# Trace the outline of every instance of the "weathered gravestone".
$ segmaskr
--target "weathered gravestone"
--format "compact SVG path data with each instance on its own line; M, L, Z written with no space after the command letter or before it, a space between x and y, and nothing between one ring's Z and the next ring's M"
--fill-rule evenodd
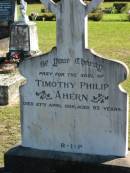
M21 15L20 21L14 22L15 23L11 24L10 37L9 51L7 59L9 59L10 63L6 64L7 63L1 63L0 66L0 105L5 105L14 103L18 102L19 94L19 87L25 80L18 72L17 74L16 66L17 65L11 62L18 61L16 62L20 61L20 57L22 59L23 57L21 56L25 56L24 54L28 55L29 54L30 56L30 52L34 52L38 50L38 45L36 28L36 24L27 20L24 19L27 18L26 13L26 11L23 5L25 1L22 1L23 4L21 4L22 8L22 13L24 13L24 15ZM33 40L35 40L35 44L34 45ZM10 3L12 2L16 2L14 1L10 1ZM7 20L5 21L8 21L8 17Z
M37 31L36 23L32 22L30 22L27 15L26 16L27 4L24 0L21 0L20 9L21 15L18 22L13 23L11 26L10 43L10 47L9 45L10 52L19 51L26 52L35 53L39 52L38 44L38 40Z
M9 48L9 43L10 27L11 23L13 23L16 18L17 13L15 12L17 12L16 7L16 1L14 0L0 0L0 57L6 57L6 53L8 52Z
M16 65L8 62L7 64L8 56L7 58L7 53L9 50L9 37L8 37L10 34L10 26L14 21L16 17L16 1L14 0L1 0L0 3L0 105L6 105L10 104L17 103L19 99L19 87L23 81L24 80L22 76L18 73L17 74ZM8 38L5 38L6 37Z
M0 39L3 38L8 37L9 35L10 24L13 22L14 22L16 15L16 1L14 0L0 0Z
M9 22L13 22L15 17L15 2L17 1L13 0L1 0L0 3L0 21L6 22L4 21Z
M5 163L7 171L12 170L13 173L18 172L36 172L40 173L45 172L62 172L66 169L76 172L83 172L83 170L89 172L123 172L130 172L130 158L115 160L116 156L125 157L128 153L128 117L127 113L128 109L127 99L127 95L123 90L120 85L127 77L127 69L124 64L118 62L105 59L95 53L91 50L85 48L85 20L87 21L86 15L101 1L99 0L92 1L87 7L81 0L63 0L57 4L48 0L41 0L47 5L49 9L56 13L57 21L57 46L49 53L23 61L20 66L20 71L27 79L27 83L20 89L21 99L22 147L16 148L8 152L5 156ZM79 165L83 163L83 168Z

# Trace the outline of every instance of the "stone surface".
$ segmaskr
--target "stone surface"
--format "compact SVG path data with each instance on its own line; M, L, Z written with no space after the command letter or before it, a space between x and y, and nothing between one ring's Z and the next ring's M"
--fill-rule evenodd
M61 173L65 172L65 173L69 172L80 173L130 173L130 152L126 158L122 158L111 156L86 155L78 154L67 153L38 150L19 146L8 151L5 156L5 165L6 167L5 172L16 173L53 173Z
M16 1L14 0L1 0L0 3L0 39L2 39L8 37L9 37L10 25L13 21L14 23L14 21L16 17Z
M22 127L22 144L23 146L47 150L53 150L69 152L83 153L107 155L112 155L123 156L127 154L127 124L128 126L127 117L127 95L119 89L118 84L126 79L126 70L124 66L116 62L103 59L94 54L91 53L90 50L85 50L83 55L77 57L72 55L68 56L59 54L55 48L52 52L46 55L24 61L20 67L21 72L27 79L27 84L21 88Z
M17 68L16 64L7 64L4 63L0 64L0 74L5 74L9 73L16 72L16 66Z
M55 4L50 1L45 1L51 10L56 13L57 21L57 47L47 54L27 59L20 64L20 70L23 76L27 78L27 83L20 89L21 100L22 132L22 146L45 150L49 150L74 153L123 156L126 156L128 151L128 110L127 95L123 90L120 85L127 77L127 68L122 64L118 62L105 59L88 49L85 49L85 29L84 24L87 11L91 11L88 5L87 7L79 0L63 0L59 3Z
M10 51L22 51L29 52L27 51L34 52L35 52L39 50L38 47L38 43L37 28L35 23L34 22L30 22L26 24L23 22L16 22L11 26L11 30L10 47Z
M0 39L0 57L6 57L6 54L9 50L9 38L4 38L6 39ZM2 37L3 37L3 36L2 35Z
M6 22L4 21L9 22L13 22L15 17L15 0L1 0L0 3L0 22Z
M20 11L21 15L19 19L19 21L21 21L25 23L28 23L29 21L29 19L27 15L27 2L26 2L23 0L21 0L20 3Z
M17 100L18 102L19 92L19 86L22 85L23 81L25 81L23 77L19 74L13 73L9 73L11 74L0 74L0 103L1 107L3 105L12 104L16 102Z

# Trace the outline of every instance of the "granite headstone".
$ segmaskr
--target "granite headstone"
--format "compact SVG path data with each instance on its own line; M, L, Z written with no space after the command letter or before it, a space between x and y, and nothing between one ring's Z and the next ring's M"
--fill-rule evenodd
M0 21L6 21L11 22L12 21L13 22L14 21L15 9L15 0L1 0L0 3Z
M10 24L14 22L16 15L16 1L14 0L0 0L0 39L3 38L7 37L9 36L9 32Z
M16 51L29 52L34 54L35 53L39 52L38 44L38 40L37 29L36 23L32 22L30 22L26 13L27 9L27 3L23 0L21 0L20 11L21 14L18 21L13 23L11 26L10 42L9 49L12 52Z

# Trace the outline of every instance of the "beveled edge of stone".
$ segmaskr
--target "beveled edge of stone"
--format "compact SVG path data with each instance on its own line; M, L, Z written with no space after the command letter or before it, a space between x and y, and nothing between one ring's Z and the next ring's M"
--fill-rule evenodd
M44 150L40 150L27 147L24 147L20 145L11 149L6 152L5 157L6 159L6 156L10 156L25 157L41 159L46 159L64 161L80 162L88 164L92 164L97 165L97 164L102 165L119 167L130 168L130 150L128 153L127 157L108 156L95 155L83 154L71 153L56 151Z

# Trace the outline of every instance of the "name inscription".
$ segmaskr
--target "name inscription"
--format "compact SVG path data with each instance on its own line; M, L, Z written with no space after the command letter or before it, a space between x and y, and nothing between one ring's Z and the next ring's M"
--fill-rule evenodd
M76 58L73 60L70 58L65 58L63 59L59 58L55 58L50 61L45 59L41 61L39 65L40 65L38 74L34 81L35 90L34 94L36 99L36 103L29 100L22 103L26 106L31 106L42 107L51 109L56 108L56 109L79 110L84 110L103 111L107 112L114 111L112 112L122 111L120 107L111 105L109 103L110 98L109 94L110 84L106 82L105 83L103 71L104 68L102 64L95 62L90 61L92 60L86 60L82 58ZM81 65L83 69L84 69L88 68L88 70L83 70L80 72L71 72L61 71L49 70L47 69L51 69L50 66L54 68L55 68L61 65L69 64L72 63L76 66L77 65Z

